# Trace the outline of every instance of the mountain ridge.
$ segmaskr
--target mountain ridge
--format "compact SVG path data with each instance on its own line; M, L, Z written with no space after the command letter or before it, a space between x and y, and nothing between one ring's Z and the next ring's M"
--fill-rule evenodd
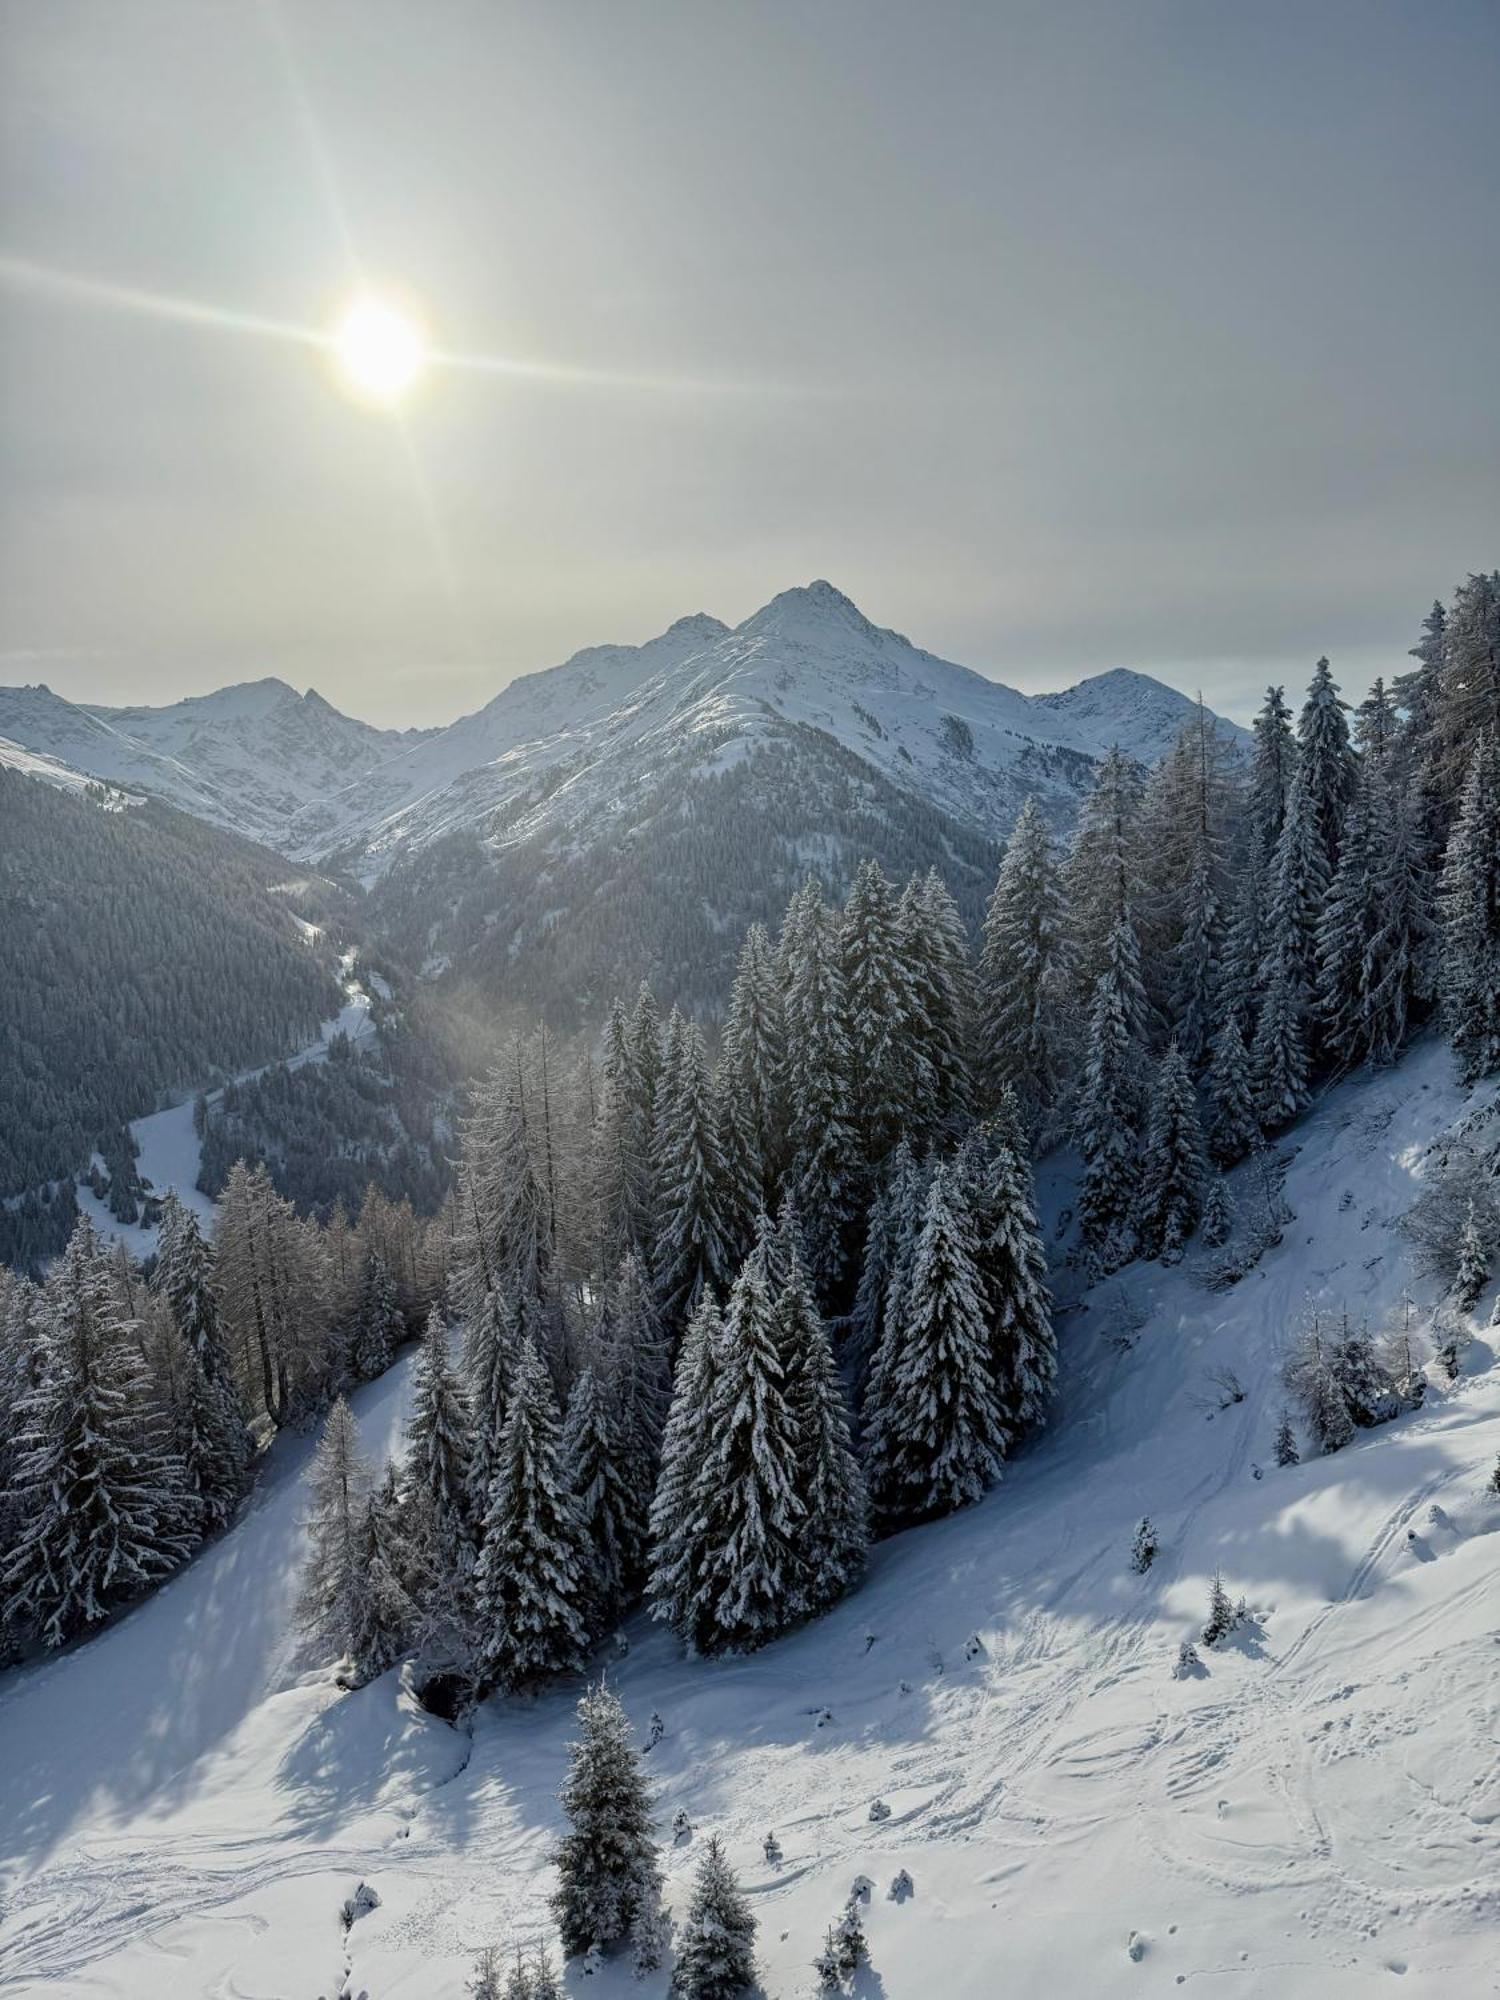
M619 790L618 762L627 754L669 759L696 740L706 757L721 756L726 738L752 744L790 724L820 730L886 778L991 838L1004 836L1027 791L1034 791L1059 829L1067 823L1091 766L1114 741L1143 764L1156 761L1192 708L1190 698L1153 677L1119 668L1050 694L1026 695L877 625L825 578L780 592L733 628L706 612L689 613L640 645L599 644L510 682L480 708L436 728L383 730L343 713L311 687L304 694L273 674L162 705L72 703L45 686L0 689L0 737L82 775L154 793L212 823L250 832L298 861L347 855L368 881L401 856L470 825L483 833L497 818L535 830L525 802L563 794L551 818L577 831L591 764L599 767L599 788ZM1215 724L1237 743L1246 732L1216 716Z

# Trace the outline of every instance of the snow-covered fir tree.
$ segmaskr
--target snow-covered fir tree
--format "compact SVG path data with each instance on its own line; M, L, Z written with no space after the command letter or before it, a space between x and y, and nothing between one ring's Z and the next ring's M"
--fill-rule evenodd
M1350 740L1346 705L1340 701L1338 686L1332 679L1328 658L1319 659L1298 721L1297 777L1311 809L1315 839L1322 858L1323 879L1331 880L1338 862L1344 821L1355 791L1357 762Z
M1300 1463L1300 1455L1289 1409L1283 1407L1278 1424L1273 1450L1277 1467L1284 1468Z
M468 1518L476 1541L482 1541L484 1518L493 1481L499 1464L501 1440L509 1410L520 1339L514 1314L504 1293L488 1289L480 1294L477 1309L468 1324L464 1343L463 1382L470 1423Z
M570 1747L569 1770L559 1798L569 1824L556 1856L560 1884L551 1899L565 1957L595 1950L606 1955L622 1946L659 1908L662 1880L655 1845L655 1826L649 1792L623 1707L614 1693L603 1683L586 1691L578 1703L578 1735Z
M1047 1262L1038 1227L1030 1171L994 1125L983 1127L968 1140L958 1159L973 1226L974 1252L989 1333L989 1366L1008 1445L1042 1425L1051 1403L1058 1368L1047 1275Z
M1196 1099L1187 1065L1174 1039L1159 1067L1154 1087L1141 1162L1135 1228L1141 1253L1167 1259L1179 1255L1196 1228L1202 1211L1205 1170Z
M1488 1279L1488 1260L1479 1230L1476 1205L1471 1198L1459 1240L1459 1256L1453 1283L1454 1298L1461 1311L1472 1312Z
M555 1673L575 1670L581 1665L586 1644L584 1610L589 1551L561 1453L560 1427L548 1373L529 1338L520 1348L474 1583L475 1651L481 1684L513 1690Z
M14 1484L22 1525L20 1539L4 1556L0 1579L5 1595L5 1623L58 1646L171 1572L188 1554L193 1535L184 1518L182 1468L162 1447L152 1420L144 1367L134 1327L121 1321L113 1299L106 1259L92 1225L81 1219L43 1291L39 1377L17 1412Z
M952 1167L943 1162L933 1174L911 1268L896 1311L889 1312L866 1403L865 1418L871 1488L881 1516L892 1523L948 1512L976 1500L997 1475L1004 1452L1004 1418L989 1364L990 1337L965 1192Z
M1255 1149L1261 1138L1251 1061L1234 1011L1227 1012L1217 1035L1206 1081L1210 1109L1209 1144L1214 1157L1223 1165L1231 1165Z
M416 1367L411 1414L408 1421L402 1523L410 1586L418 1612L418 1644L429 1658L460 1665L467 1655L475 1536L472 1481L473 1435L468 1408L450 1357L447 1329L436 1307L427 1321Z
M726 1112L745 1136L758 1175L756 1189L759 1203L769 1209L777 1202L785 1166L787 1133L785 1020L773 949L764 925L752 923L742 945L721 1044Z
M684 1335L678 1355L673 1396L660 1452L660 1472L651 1506L649 1570L647 1592L653 1616L670 1624L680 1634L690 1633L700 1588L704 1545L701 1527L700 1482L707 1446L706 1417L714 1397L722 1325L721 1314L712 1293L705 1293Z
M792 898L782 927L778 968L784 989L789 1117L787 1186L803 1219L810 1275L825 1307L842 1299L855 1231L866 1193L852 1083L852 1059L846 1033L848 1015L843 988L840 919L825 905L819 884L812 879Z
M692 1500L698 1540L693 1562L695 1586L677 1630L686 1645L698 1654L750 1650L778 1635L803 1614L798 1554L807 1507L796 1489L799 1469L798 1438L762 1255L748 1258L732 1289L718 1333L713 1385L700 1430L703 1452Z
M676 1057L658 1095L655 1152L657 1175L653 1269L656 1292L666 1325L679 1330L693 1313L705 1287L723 1288L731 1272L730 1221L726 1207L726 1166L718 1106L713 1092L702 1035L695 1024L685 1022L679 1029Z
M562 1457L572 1483L574 1501L586 1535L588 1551L586 1614L592 1630L604 1630L618 1618L627 1600L627 1578L633 1558L632 1540L638 1525L622 1469L617 1430L609 1396L593 1366L585 1366L570 1394L562 1435Z
M798 1254L793 1250L773 1304L773 1333L785 1374L795 1450L794 1490L803 1508L797 1543L797 1610L803 1615L819 1615L843 1595L863 1569L869 1536L869 1509L864 1474L852 1447L849 1416L827 1329L819 1313Z
M987 1100L992 1103L1004 1086L1012 1088L1029 1132L1048 1133L1063 1093L1068 1049L1069 995L1064 902L1051 840L1034 798L1029 795L1011 833L984 920L977 984L977 1051Z
M1440 890L1440 988L1443 1022L1463 1080L1471 1082L1500 1070L1500 732L1489 731L1475 742L1443 866Z
M974 1008L974 988L965 928L957 904L935 868L924 876L911 878L903 892L897 911L898 946L906 965L908 983L913 994L918 1094L909 1127L926 1143L949 1143L960 1134L971 1107L973 1083L969 1049Z
M681 2000L739 2000L755 1983L754 1937L757 1925L717 1836L709 1837L695 1877L691 1897L678 1927L672 1991Z
M1279 841L1292 778L1297 762L1297 744L1292 728L1292 716L1281 686L1267 688L1265 700L1253 723L1253 752L1247 810L1252 843L1262 861L1269 861Z
M1083 1244L1096 1269L1107 1272L1127 1261L1133 1250L1132 1226L1138 1182L1143 1050L1140 1026L1144 1011L1136 934L1128 916L1113 931L1106 966L1097 979L1089 1021L1085 1060L1076 1116L1076 1140L1084 1163L1078 1201Z
M355 1382L374 1380L389 1367L406 1332L393 1277L383 1258L372 1252L366 1261L349 1347L349 1368Z
M923 1057L918 1022L918 1001L901 944L896 901L878 863L869 858L858 864L839 930L841 988L853 1127L861 1166L867 1172L887 1156L903 1129L914 1123L918 1107L931 1095L935 1080Z

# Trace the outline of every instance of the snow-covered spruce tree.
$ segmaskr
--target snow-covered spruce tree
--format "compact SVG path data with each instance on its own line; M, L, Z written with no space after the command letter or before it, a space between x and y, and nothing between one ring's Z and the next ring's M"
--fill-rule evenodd
M1237 1619L1234 1607L1224 1588L1221 1573L1216 1569L1211 1584L1208 1617L1202 1631L1201 1642L1211 1648L1235 1629Z
M1172 1026L1194 1073L1200 1067L1216 1014L1228 879L1224 864L1233 795L1225 743L1202 701L1147 781L1140 827L1139 892L1132 905L1138 918L1148 994L1157 1013Z
M755 1238L758 1218L764 1214L761 1171L751 1131L741 1117L739 1099L730 1086L729 1050L721 1044L720 1057L714 1070L712 1086L723 1158L720 1200L726 1268L735 1269L749 1252Z
M985 1102L989 1105L1006 1084L1014 1091L1028 1131L1040 1135L1049 1132L1064 1090L1069 996L1063 898L1051 840L1034 798L1029 795L1011 833L984 920L977 983L977 1045Z
M573 1497L586 1534L589 1555L585 1601L587 1621L593 1631L604 1631L619 1617L627 1601L626 1575L633 1557L632 1541L637 1527L622 1470L614 1420L608 1395L592 1366L585 1366L570 1394L562 1435L562 1458L572 1484Z
M367 1257L352 1332L349 1356L350 1373L356 1382L374 1380L390 1365L406 1330L399 1306L395 1284L387 1265L377 1253Z
M661 1447L660 1468L650 1515L650 1556L647 1591L653 1617L670 1624L679 1634L690 1631L701 1575L704 1547L699 1496L701 1475L708 1449L707 1415L712 1405L718 1366L721 1314L711 1293L705 1293L684 1335L678 1356L673 1397Z
M1284 699L1283 687L1268 687L1265 700L1253 723L1254 746L1247 810L1253 844L1262 859L1269 861L1280 837L1291 781L1297 764L1297 747L1291 724L1291 711Z
M691 1316L706 1286L722 1289L729 1277L728 1219L725 1206L725 1163L718 1106L713 1092L701 1033L695 1024L685 1023L680 1030L677 1057L657 1102L657 1192L653 1271L656 1293L667 1328L679 1331Z
M1300 986L1287 959L1279 954L1267 964L1262 1005L1251 1057L1257 1118L1267 1132L1279 1131L1306 1106L1309 1099L1309 1065L1304 1031L1305 1005L1299 997Z
M626 1521L622 1580L628 1599L638 1596L644 1578L649 1546L649 1524L672 1388L668 1358L653 1299L638 1260L628 1251L607 1293L601 1323L601 1362L617 1449L617 1462Z
M700 1862L688 1908L678 1930L672 1990L682 2000L736 2000L755 1984L756 1972L753 1947L756 1923L716 1835L710 1837Z
M1459 1242L1459 1257L1453 1283L1454 1300L1462 1312L1472 1312L1486 1284L1488 1275L1488 1261L1479 1231L1475 1203L1471 1198Z
M974 994L966 928L955 900L935 868L930 868L924 877L911 877L898 905L898 939L916 999L915 1019L919 1043L917 1073L929 1079L914 1110L914 1130L923 1140L938 1143L956 1136L968 1115L974 1094L968 1051L972 1032Z
M570 1825L556 1856L560 1884L551 1899L565 1958L591 1950L609 1954L629 1939L642 1917L653 1918L659 1905L662 1880L657 1858L651 1800L626 1715L616 1695L603 1683L586 1691L578 1703L579 1734L570 1747L569 1771L559 1798Z
M925 1177L908 1142L904 1138L893 1152L883 1183L869 1209L861 1270L843 1351L858 1376L863 1376L879 1347L891 1286L898 1278L903 1258L908 1261L916 1240L926 1188Z
M1220 963L1219 1000L1223 1020L1233 1018L1240 1036L1247 1044L1252 1037L1258 1010L1261 967L1267 954L1271 857L1261 853L1253 840L1241 868L1233 897Z
M465 1990L470 2000L511 2000L507 1977L503 1969L499 1952L493 1947L485 1947L476 1954L474 1968L466 1983ZM514 2000L530 2000L528 1980Z
M470 1416L471 1441L468 1516L476 1541L482 1541L484 1518L500 1455L500 1446L511 1397L511 1388L518 1356L520 1337L514 1314L504 1294L489 1289L481 1293L474 1317L469 1321L464 1344L464 1393Z
M1461 1078L1468 1084L1500 1069L1500 732L1484 734L1474 748L1443 865L1439 897L1440 931L1440 993L1444 1028L1453 1047Z
M773 1309L773 1334L783 1362L795 1442L794 1490L804 1508L797 1542L798 1596L803 1615L817 1616L840 1598L863 1569L869 1537L869 1506L863 1471L852 1448L849 1417L826 1326L819 1314L800 1260L794 1249Z
M429 1660L464 1665L468 1651L475 1542L471 1479L473 1435L466 1403L450 1360L446 1327L436 1307L429 1316L417 1362L412 1409L407 1428L407 1450L402 1523L408 1573L418 1615L417 1644Z
M332 1406L306 1476L310 1499L307 1521L308 1547L298 1604L298 1623L326 1656L354 1661L358 1637L368 1629L370 1580L365 1565L367 1510L372 1488L371 1468L360 1453L357 1424L342 1395Z
M1338 687L1333 681L1326 656L1318 661L1298 723L1298 753L1297 776L1310 803L1325 881L1331 879L1338 862L1344 822L1356 788L1357 759L1351 746L1345 706L1339 699Z
M1471 573L1453 592L1444 623L1428 756L1432 786L1448 817L1462 789L1473 744L1482 733L1500 734L1500 571Z
M1339 1333L1332 1345L1332 1363L1349 1413L1356 1427L1369 1427L1388 1421L1400 1412L1401 1402L1375 1351L1367 1326L1353 1327L1346 1311L1341 1317Z
M512 1691L554 1673L576 1670L582 1664L586 1643L583 1609L589 1552L560 1452L560 1430L549 1376L529 1338L520 1347L499 1462L487 1512L483 1547L474 1577L476 1656L481 1684Z
M1298 1448L1289 1410L1283 1406L1273 1447L1277 1467L1284 1468L1300 1463L1300 1453Z
M759 1202L770 1210L778 1198L785 1164L787 1137L787 1109L784 1089L786 1050L783 1004L771 943L764 926L755 922L748 928L740 954L723 1035L724 1095L728 1111L745 1135L758 1172L757 1191Z
M994 1127L986 1126L973 1135L959 1154L958 1171L964 1182L973 1226L975 1262L981 1285L990 1339L988 1361L1009 1449L1016 1439L1040 1427L1051 1404L1058 1361L1047 1279L1047 1262L1038 1227L1031 1171Z
M718 1338L715 1380L705 1421L706 1449L693 1500L699 1526L698 1580L679 1635L693 1652L750 1651L782 1632L804 1615L798 1557L806 1509L796 1489L799 1467L798 1438L761 1254L754 1254L744 1265L729 1296Z
M225 1349L213 1284L214 1256L200 1229L196 1217L172 1189L164 1197L157 1241L157 1259L151 1287L167 1303L175 1323L210 1380L230 1378L230 1359Z
M1286 1363L1284 1379L1289 1392L1301 1408L1313 1436L1321 1451L1328 1454L1343 1447L1354 1434L1355 1422L1346 1397L1335 1341L1325 1332L1319 1315L1315 1314L1294 1343Z
M1202 1213L1201 1230L1204 1242L1211 1248L1219 1248L1228 1242L1233 1231L1235 1211L1225 1175L1218 1171L1210 1176Z
M1081 1011L1091 1008L1098 978L1111 970L1116 957L1116 933L1124 922L1133 925L1140 884L1140 824L1142 781L1139 767L1115 746L1098 766L1094 787L1083 803L1063 871L1063 890L1068 932L1068 965ZM1125 996L1130 1010L1126 1024L1134 1040L1144 1041L1147 1027L1145 994L1139 978L1139 946L1135 989Z
M602 1268L611 1269L629 1249L643 1250L649 1229L653 1171L641 1109L642 1086L636 1072L636 1053L623 1003L616 998L606 1025L599 1098L593 1128L589 1173L597 1257Z
M1134 1026L1144 1015L1135 930L1128 917L1112 933L1108 962L1096 984L1087 1037L1085 1063L1076 1116L1076 1139L1084 1163L1078 1201L1082 1240L1090 1260L1101 1273L1116 1269L1133 1255L1132 1221L1138 1184L1142 1043Z
M933 1175L909 1276L896 1309L888 1313L865 1410L869 1479L880 1517L892 1524L945 1513L976 1500L998 1473L1004 1450L1004 1420L988 1360L990 1340L965 1193L950 1163L942 1163Z
M877 861L868 858L859 863L844 909L839 939L844 1038L849 1054L850 1103L860 1165L865 1175L888 1155L903 1130L913 1123L934 1082L922 1059L917 996L902 948L895 897Z
M1141 1162L1135 1228L1141 1253L1165 1259L1178 1257L1197 1227L1202 1208L1205 1168L1195 1095L1186 1062L1174 1040L1158 1068Z
M121 1324L113 1304L106 1260L91 1224L82 1219L46 1283L40 1315L40 1374L16 1412L14 1492L23 1526L0 1567L5 1623L56 1647L106 1616L112 1608L158 1582L185 1558L193 1539L183 1524L181 1467L161 1446L149 1405L146 1378L134 1327Z
M1265 952L1259 973L1264 1009L1272 979L1283 982L1300 1031L1313 1003L1316 988L1318 927L1331 878L1316 793L1312 790L1309 767L1305 759L1299 764L1288 798L1284 823L1271 866L1265 930ZM1338 825L1342 831L1343 813L1341 808Z
M845 1991L847 1981L869 1962L869 1952L863 1925L860 1901L857 1895L851 1897L839 1919L826 1930L823 1947L812 1963L823 1992L836 1993Z
M839 917L825 905L818 882L811 880L791 900L781 930L777 967L784 989L789 1117L787 1186L801 1215L810 1276L824 1309L842 1305L867 1189L861 1169L859 1130L852 1093L852 1060L846 1036Z
M1143 1516L1136 1529L1131 1548L1131 1567L1138 1574L1144 1574L1151 1566L1158 1551L1158 1540L1155 1528L1148 1517Z
M196 1353L181 1334L164 1300L152 1299L138 1331L159 1426L155 1441L177 1468L182 1524L195 1539L215 1534L229 1522L245 1490L251 1444L231 1385L225 1378L208 1379Z

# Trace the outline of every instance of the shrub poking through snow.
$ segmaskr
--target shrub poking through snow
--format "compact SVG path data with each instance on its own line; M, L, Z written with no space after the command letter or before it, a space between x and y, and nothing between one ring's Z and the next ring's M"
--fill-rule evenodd
M1194 1641L1190 1636L1181 1641L1174 1671L1174 1678L1181 1679L1194 1677L1203 1671L1202 1662Z
M1240 1621L1240 1614L1230 1600L1224 1588L1220 1572L1216 1570L1211 1585L1209 1614L1201 1635L1203 1645L1213 1647L1232 1632Z
M820 1990L828 1994L847 1991L846 1982L870 1960L863 1924L860 1898L855 1894L850 1899L839 1919L827 1929L822 1949L812 1963L820 1982Z
M1149 1517L1143 1516L1136 1529L1131 1550L1131 1567L1138 1574L1144 1574L1151 1566L1159 1547L1156 1531Z

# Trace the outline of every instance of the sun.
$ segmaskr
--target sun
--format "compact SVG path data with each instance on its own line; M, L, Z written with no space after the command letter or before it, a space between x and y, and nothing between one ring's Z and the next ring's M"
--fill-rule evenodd
M392 406L410 392L426 362L426 346L420 326L409 316L376 297L363 297L349 304L331 333L332 350L346 385L365 400Z

